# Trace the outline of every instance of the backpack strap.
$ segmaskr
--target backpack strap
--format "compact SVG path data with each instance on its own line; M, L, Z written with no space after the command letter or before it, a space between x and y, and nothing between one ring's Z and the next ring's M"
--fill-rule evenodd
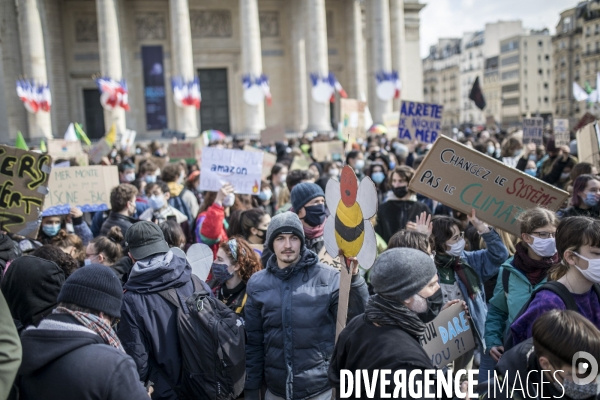
M536 292L536 293L542 290L548 290L559 296L564 303L567 310L578 311L577 305L572 295L564 285L556 281L550 281L543 284ZM595 290L600 290L600 288L595 288ZM597 284L593 286L598 286Z
M509 284L510 272L508 269L504 268L503 270L502 277L502 283L505 294L508 294L509 290Z
M240 314L242 311L246 303L247 299L247 291L244 295L242 302L240 306L236 308L235 312L236 314Z
M599 299L600 301L600 284L596 283L594 283L593 286L593 288L595 292Z

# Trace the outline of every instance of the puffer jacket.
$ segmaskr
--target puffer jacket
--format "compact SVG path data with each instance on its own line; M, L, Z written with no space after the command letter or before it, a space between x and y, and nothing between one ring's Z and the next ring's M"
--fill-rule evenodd
M136 262L131 270L128 280L124 287L125 291L121 311L121 318L117 333L125 350L135 361L140 378L143 382L154 381L154 390L153 399L178 399L171 387L179 383L182 362L177 327L177 308L162 297L159 292L175 287L181 299L185 299L193 293L193 283L191 279L191 267L185 258L178 257L170 251ZM205 284L205 289L210 292L210 288Z
M485 347L484 334L486 317L488 312L485 296L484 282L489 279L497 273L500 267L509 256L508 250L506 248L499 235L495 230L491 229L490 231L480 236L486 244L486 249L475 251L463 251L461 257L476 273L480 277L479 284L479 290L473 299L469 298L467 289L455 271L455 278L458 285L468 306L475 333Z
M487 319L485 325L485 333L486 353L494 346L502 346L504 341L504 336L507 326L510 326L521 309L531 296L533 292L547 281L547 277L534 286L530 282L526 276L513 265L513 256L502 265L499 271L498 278L494 291L494 295L489 302L489 307ZM508 282L508 293L505 292L502 276L505 270L510 271Z
M304 247L299 261L295 265L282 269L278 267L275 254L270 258L266 269L253 275L247 285L248 298L245 309L245 326L247 334L246 355L247 377L245 389L247 399L255 398L264 376L268 388L274 395L288 399L301 400L315 396L330 389L327 373L334 347L339 287L339 271L318 261L318 255ZM352 278L348 309L348 321L364 311L368 293L365 281L359 274Z

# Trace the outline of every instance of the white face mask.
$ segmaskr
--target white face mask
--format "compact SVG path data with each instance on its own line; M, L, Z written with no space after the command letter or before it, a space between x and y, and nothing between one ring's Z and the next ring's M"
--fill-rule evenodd
M128 173L124 175L124 177L127 182L131 182L135 181L135 173Z
M86 258L85 260L84 258L84 265L87 266L92 264L91 259Z
M447 254L455 257L459 257L462 253L464 249L465 245L465 239L460 237L459 241L453 244L449 245L450 249L445 251Z
M337 169L330 169L328 172L329 176L332 177L338 177L339 175L339 170Z
M280 180L282 184L285 184L287 177L287 175L285 174L281 175L280 176Z
M554 255L557 251L556 247L556 243L554 238L548 238L544 239L533 236L533 243L529 245L536 254L541 257L550 257Z
M235 195L232 193L231 193L227 195L227 196L223 201L223 207L231 207L234 203L235 199Z
M584 260L588 261L588 267L586 270L582 270L579 266L576 265L577 268L582 274L585 278L594 283L600 283L600 259L590 259L586 258L575 252L574 252L577 256Z
M360 170L364 169L365 161L360 159L358 160L356 160L355 167L355 169Z

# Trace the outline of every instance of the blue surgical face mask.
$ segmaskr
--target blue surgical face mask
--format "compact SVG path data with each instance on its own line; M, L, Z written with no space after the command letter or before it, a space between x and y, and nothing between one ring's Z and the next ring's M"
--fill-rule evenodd
M596 193L587 193L586 197L584 200L584 202L587 206L592 207L596 206L598 203L598 201Z
M221 264L213 263L211 268L212 268L213 277L219 284L223 284L234 276L234 274L229 272L228 270L228 266L224 264Z
M495 146L491 145L490 144L487 148L487 152L490 156L494 154L495 150Z
M165 204L165 202L164 195L160 194L162 195L156 196L154 195L149 198L149 203L153 210L158 210L162 209Z
M146 175L145 178L146 183L155 183L157 178L156 179L156 175Z
M516 157L520 156L522 153L522 149L517 149L519 150L515 150L513 153L513 156Z
M382 172L375 172L371 175L371 179L377 184L381 184L384 180L385 178L385 174Z
M42 226L42 230L47 236L52 237L53 237L57 235L61 228L60 224L43 224Z
M537 162L537 155L535 154L530 154L528 158L528 159L532 161Z
M537 172L537 169L535 168L528 168L527 170L526 168L524 172L529 175L535 177Z
M263 190L258 194L258 198L262 201L267 201L271 199L272 195L272 194L271 190Z
M395 168L396 164L394 161L390 161L389 165L390 169L391 170Z

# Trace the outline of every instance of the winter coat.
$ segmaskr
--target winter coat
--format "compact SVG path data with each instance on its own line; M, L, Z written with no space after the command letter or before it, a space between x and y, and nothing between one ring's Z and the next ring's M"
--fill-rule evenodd
M416 217L424 211L431 215L431 211L426 204L418 201L408 200L389 200L379 206L377 214L377 224L375 230L383 239L387 243L393 235L401 229L405 229L407 222L411 221L415 221Z
M191 279L191 267L185 258L180 258L171 251L167 253L158 254L136 262L131 271L127 282L124 287L125 290L121 312L121 318L117 333L125 350L134 360L141 379L144 383L149 380L155 383L152 399L176 399L177 397L171 388L179 383L182 362L177 327L177 308L160 296L159 292L175 287L182 300L193 294L193 283Z
M12 240L8 235L0 233L0 269L3 273L6 267L7 263L9 263L13 260L22 255L22 252L19 246L18 242Z
M247 334L246 355L247 377L245 389L251 394L259 390L264 377L268 390L277 396L295 400L307 399L330 389L327 372L334 346L338 303L339 271L318 261L318 255L304 248L298 263L283 269L278 267L275 254L270 258L267 268L252 275L247 285L248 298L245 309L245 326ZM368 293L364 279L357 274L352 279L348 308L348 321L364 311Z
M108 217L103 223L100 231L100 235L106 236L110 230L114 226L119 226L124 236L126 232L137 220L135 219L116 212L111 212Z
M196 242L208 245L213 251L215 259L219 244L223 241L227 241L228 237L226 232L228 225L225 219L225 209L220 205L214 204L198 215L196 222L195 235Z
M480 278L478 286L479 290L476 294L474 299L470 298L466 287L460 279L457 273L454 273L456 281L468 306L475 333L485 347L484 336L485 324L488 310L485 297L484 282L497 274L500 267L509 256L509 253L497 232L492 229L481 236L486 244L486 249L475 251L462 251L461 259L469 265L476 273Z
M74 234L80 237L82 241L84 246L86 246L93 239L93 235L91 229L83 219L83 217L72 218Z
M42 321L38 328L32 327L24 331L21 337L23 348L23 361L18 373L16 384L19 389L19 400L57 399L66 400L149 400L148 394L138 375L134 362L126 353L106 344L98 334L86 328L70 315L62 315L53 314Z
M513 265L514 261L514 257L510 257L501 267L498 274L498 279L494 290L494 294L489 303L488 315L485 324L485 340L488 353L493 346L502 346L504 342L504 336L506 329L510 326L521 309L530 298L532 293L546 282L548 278L545 278L536 285L532 285L527 277ZM507 289L508 293L505 292L503 281L504 270L510 271Z
M4 296L0 293L0 399L6 399L11 389L14 380L22 360L22 353L21 342L16 328L12 318Z
M351 371L366 370L371 375L374 370L390 370L388 377L393 383L387 386L387 393L391 395L394 390L393 380L394 372L400 370L406 371L406 380L413 371L433 370L434 368L429 357L421 345L418 338L413 336L398 326L384 325L377 327L363 314L353 319L340 334L334 350L328 372L330 385L337 390L338 400L340 393L340 369L346 369ZM375 388L373 399L380 399L380 386L378 381ZM415 382L420 381L421 387L424 387L424 378L422 373L417 376ZM361 381L361 398L366 398L365 388ZM407 388L405 396L400 392L400 398L411 399ZM353 399L357 392L353 392ZM434 387L431 392L436 392Z

